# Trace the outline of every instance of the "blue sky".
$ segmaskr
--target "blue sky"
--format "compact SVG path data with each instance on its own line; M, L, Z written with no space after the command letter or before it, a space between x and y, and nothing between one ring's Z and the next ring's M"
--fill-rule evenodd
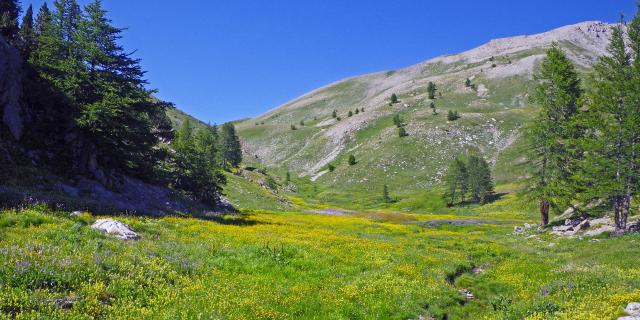
M635 13L635 0L543 0L529 1L507 0L460 0L456 1L404 0L387 1L369 0L291 0L251 1L187 0L179 1L153 0L102 0L116 26L129 27L122 42L128 50L136 50L153 88L158 88L160 98L173 102L180 108L204 121L215 123L255 116L319 87L343 78L372 72L402 68L439 55L460 52L480 45L494 38L543 32L561 26L589 20L617 21L621 12L631 15ZM39 6L43 0L33 0L34 6ZM22 0L24 6L31 2Z

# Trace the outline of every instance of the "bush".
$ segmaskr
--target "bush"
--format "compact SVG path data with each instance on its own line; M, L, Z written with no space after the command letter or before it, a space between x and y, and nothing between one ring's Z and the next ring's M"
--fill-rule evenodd
M348 164L352 166L357 164L357 163L356 159L354 155L349 155L348 162Z
M292 124L291 126L291 130L295 131L296 129L297 131L297 127L296 126Z
M409 135L406 131L404 127L400 127L398 133L400 138L407 137Z
M327 167L330 172L334 172L336 168L334 164L333 163L329 163L327 166Z
M353 116L353 112L351 111L348 112L348 117L352 117Z
M460 118L459 113L456 111L449 110L447 117L448 121L455 121Z
M391 104L394 104L398 103L398 98L396 94L394 93L393 93L390 98Z

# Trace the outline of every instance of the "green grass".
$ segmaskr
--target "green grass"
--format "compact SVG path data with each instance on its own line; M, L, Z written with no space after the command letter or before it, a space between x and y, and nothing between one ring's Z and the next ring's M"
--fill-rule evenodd
M585 239L559 239L543 234L535 238L510 235L513 224L530 220L530 210L518 208L516 199L508 197L486 207L446 214L421 215L386 212L355 214L346 217L258 211L214 221L180 218L153 219L134 217L118 217L141 233L141 241L123 242L88 228L96 218L87 215L75 217L41 208L0 212L0 319L84 319L97 318L120 319L414 319L421 315L441 319L445 314L451 319L610 319L619 315L627 302L640 300L640 267L637 263L639 234L613 238L604 237L597 244ZM428 227L427 220L480 218L480 224L464 227L445 224ZM467 302L457 292L467 288L476 298ZM472 267L480 267L484 272L471 274ZM70 302L65 309L60 306L64 301Z

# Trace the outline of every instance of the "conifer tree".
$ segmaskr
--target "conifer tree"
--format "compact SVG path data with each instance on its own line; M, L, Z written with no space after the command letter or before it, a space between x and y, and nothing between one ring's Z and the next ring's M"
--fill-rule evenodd
M403 138L408 136L409 134L407 133L405 128L403 127L399 127L398 132L400 138Z
M384 185L383 188L383 199L384 203L392 203L393 201L394 200L390 197L388 185Z
M20 29L20 40L21 38L20 48L23 54L23 58L27 61L36 44L36 35L34 26L33 11L32 5L30 5L24 15Z
M348 117L352 117L353 116L353 112L351 111L348 112Z
M398 102L398 98L396 94L394 93L393 93L390 98L390 103L393 104L399 103Z
M223 156L224 162L224 166L228 168L231 167L237 168L242 161L242 151L240 142L239 138L236 133L234 125L231 123L226 123L222 126L221 133L221 139Z
M586 127L591 130L582 144L586 155L581 167L584 171L582 184L589 185L581 195L587 199L603 199L612 205L617 232L622 232L626 229L627 221L631 208L632 197L639 192L640 162L640 104L640 61L640 17L636 16L629 26L630 49L626 43L621 25L614 27L610 45L608 49L609 55L601 58L600 62L595 67L595 80L588 95L588 112L584 113L587 120Z
M572 63L556 44L548 52L536 77L538 84L531 100L541 107L541 111L533 123L529 131L529 157L534 167L534 173L529 182L528 196L539 203L542 226L547 225L549 221L549 211L561 212L567 206L572 193L571 188L572 171L570 165L574 156L568 142L575 139L575 133L573 129L576 114L580 106L582 90L578 76Z
M433 82L429 82L427 88L428 98L432 100L436 99L437 87Z
M357 164L357 163L356 159L354 155L349 155L348 162L349 165L352 166Z
M468 188L474 201L483 204L485 203L487 198L493 191L493 184L491 176L491 170L489 165L484 158L478 155L470 155L467 166L468 168Z
M18 24L18 20L20 13L20 2L16 0L0 0L0 34L13 43L17 39L19 29Z
M468 171L464 160L462 157L458 157L452 161L446 173L444 180L447 186L447 190L444 196L450 206L453 206L458 198L459 198L464 202L468 186Z

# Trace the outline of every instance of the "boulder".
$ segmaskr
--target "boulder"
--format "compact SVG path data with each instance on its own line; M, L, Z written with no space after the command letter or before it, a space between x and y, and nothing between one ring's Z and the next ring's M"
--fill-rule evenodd
M589 236L591 237L600 235L604 233L614 233L616 230L614 226L608 225L604 225L595 229L585 232L585 236Z
M557 232L561 232L574 231L574 227L570 225L564 225L562 226L557 226L552 228L553 231Z
M636 302L630 302L625 309L625 311L628 315L633 316L640 316L640 303Z
M91 228L98 230L117 237L122 240L136 240L141 237L129 226L123 223L116 220L110 219L100 219L92 224Z
M636 222L629 223L627 226L627 231L630 232L640 232L640 221L634 221Z
M584 220L576 226L574 227L574 231L583 231L587 230L590 226L590 224L589 220Z
M609 217L603 217L601 218L590 220L590 224L593 228L605 225L613 225L613 220Z
M515 226L513 230L513 233L516 234L520 234L524 233L525 229L523 227L519 226Z

